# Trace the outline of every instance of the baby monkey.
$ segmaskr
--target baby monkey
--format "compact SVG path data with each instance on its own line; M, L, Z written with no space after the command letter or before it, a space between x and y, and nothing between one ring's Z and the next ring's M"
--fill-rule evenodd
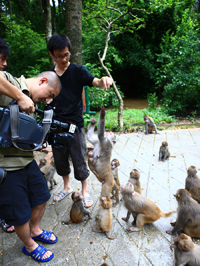
M51 191L54 187L54 185L57 185L57 183L55 179L54 180L54 175L56 171L54 160L53 156L51 159L51 163L47 163L46 159L40 159L39 168L41 164L41 168L40 169L41 171L44 175L46 179L48 185L48 181L50 183L50 187Z
M92 219L89 212L84 208L82 200L83 198L84 197L80 194L82 193L74 192L73 192L71 197L73 201L73 203L72 207L70 211L70 220L68 221L62 221L62 223L66 224L70 224L74 222L74 223L78 223L82 221L84 221L83 218L84 215L88 215L88 219Z
M158 134L156 125L153 119L154 118L149 117L151 116L145 115L144 114L145 128L145 134L153 133L152 132L154 129L155 131L155 133Z
M112 189L112 195L114 196L110 197L113 199L114 197L116 201L117 202L113 204L113 207L115 207L118 202L119 204L119 197L120 183L118 173L118 167L120 164L118 160L119 159L113 159L111 162L111 166L112 172L114 176L114 185Z
M112 204L112 200L108 197L102 197L100 201L100 207L99 207L97 215L95 216L96 224L96 228L92 228L92 231L95 232L105 232L107 237L110 239L115 239L116 237L117 236L111 237L109 235L109 231L111 227L112 223L112 209L111 211Z
M174 239L174 244L170 246L171 251L174 247L175 260L176 260L175 266L187 265L194 266L199 266L200 264L200 246L196 244L193 243L191 237L186 235L187 234L180 234L179 236Z
M170 157L170 153L168 147L168 143L167 141L163 141L161 147L160 145L159 154L159 161L161 161L162 159L163 162L169 158Z

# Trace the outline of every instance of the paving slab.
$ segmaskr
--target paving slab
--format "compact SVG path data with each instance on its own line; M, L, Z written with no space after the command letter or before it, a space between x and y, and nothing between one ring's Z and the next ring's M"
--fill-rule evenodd
M134 265L143 266L170 266L174 265L174 257L170 247L174 237L167 234L166 230L173 229L169 223L176 220L176 213L167 218L161 218L152 224L146 224L142 231L129 233L126 229L131 226L131 218L127 223L120 218L126 216L127 212L122 201L112 210L113 214L112 225L110 232L111 235L118 234L114 240L109 240L104 233L98 233L92 232L92 227L95 227L95 218L99 205L99 200L101 189L101 184L91 172L88 182L88 186L89 192L94 202L93 206L89 210L93 219L77 224L63 225L61 221L69 219L69 214L72 204L71 195L67 196L65 199L58 203L53 203L53 196L63 188L63 184L62 177L57 174L54 176L58 183L51 192L51 199L48 201L44 215L41 222L41 228L47 230L52 230L58 237L58 241L55 245L43 244L55 254L54 259L42 265L49 265L90 266L95 265L100 266L104 261L110 266L120 266ZM116 158L120 161L119 172L120 183L123 184L128 181L131 169L135 168L139 170L141 174L142 194L146 196L156 203L164 213L177 208L177 203L173 196L179 188L184 188L187 168L191 165L195 165L197 169L200 169L200 163L199 159L200 149L200 128L188 129L164 131L160 131L158 135L151 134L137 133L117 135L117 140L112 153L112 159ZM13 265L17 266L28 265L41 265L22 253L23 242L14 233L8 234L0 230L0 265L5 266ZM164 140L168 141L171 157L165 162L158 162L159 147ZM81 186L80 182L75 180L72 170L71 177L71 183L74 191L81 191Z

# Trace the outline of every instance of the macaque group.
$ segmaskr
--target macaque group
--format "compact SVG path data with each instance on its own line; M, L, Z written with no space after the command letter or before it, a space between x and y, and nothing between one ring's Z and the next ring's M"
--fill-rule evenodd
M56 171L54 160L53 156L50 163L47 163L46 159L40 159L39 164L40 169L41 171L44 175L46 179L48 185L48 183L50 183L50 187L51 191L54 187L54 185L57 185L57 183L55 179L54 180L54 175Z
M102 189L101 193L102 197L110 197L111 195L112 189L114 185L114 177L112 171L110 162L113 145L116 141L116 137L113 132L105 133L105 116L106 112L104 107L102 106L99 117L97 130L97 134L94 133L95 123L96 125L96 120L92 118L88 128L87 136L87 140L94 146L94 150L88 152L88 164L90 169L102 184Z
M192 198L190 193L185 189L179 189L175 195L178 205L176 222L170 224L174 226L173 230L171 230L165 231L169 234L172 235L178 232L182 231L186 234L192 237L196 237L200 238L200 206L197 201Z
M171 250L174 249L175 262L175 266L187 265L192 266L199 266L200 264L200 246L192 242L192 240L190 236L186 236L188 235L182 233L177 237L174 240L174 244L173 244L170 246Z
M111 211L112 204L112 200L108 197L102 197L100 201L100 205L98 211L98 212L95 217L96 223L96 228L92 228L93 232L105 232L107 237L110 239L114 239L117 237L115 236L113 237L109 236L109 231L111 227L112 223L112 209Z
M141 231L143 228L144 224L148 223L152 223L157 220L161 217L167 217L174 213L174 211L170 211L167 213L163 213L156 204L146 197L134 191L134 186L129 181L122 186L120 191L123 199L124 205L129 212L133 216L134 220L133 220L132 224L136 223L136 227L131 227L126 230L131 232L136 231ZM121 218L126 221L128 217L126 218Z
M195 199L200 205L200 180L198 176L197 175L197 171L195 166L190 166L187 170L187 177L185 181L185 188L191 195L193 199Z
M73 202L72 209L71 207L70 214L70 220L68 221L63 221L62 223L66 224L75 223L81 223L79 222L83 221L83 216L86 215L88 216L88 219L92 219L89 212L84 208L83 201L82 202L83 197L81 193L75 192L73 192L71 197Z
M153 129L157 135L158 134L156 125L153 119L154 118L149 117L151 116L145 115L144 114L145 128L145 134L146 134L152 133Z

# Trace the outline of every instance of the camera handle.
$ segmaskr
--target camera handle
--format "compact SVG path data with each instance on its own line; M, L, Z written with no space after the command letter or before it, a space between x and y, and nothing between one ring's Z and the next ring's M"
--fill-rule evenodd
M37 150L41 148L47 133L49 131L52 121L53 114L53 110L52 109L44 111L44 117L42 121L43 125L43 136L41 142L33 149L24 149L20 148L17 144L17 140L19 139L19 106L16 104L12 104L14 105L9 105L10 113L10 120L11 136L11 140L13 145L17 148L23 151L33 151Z

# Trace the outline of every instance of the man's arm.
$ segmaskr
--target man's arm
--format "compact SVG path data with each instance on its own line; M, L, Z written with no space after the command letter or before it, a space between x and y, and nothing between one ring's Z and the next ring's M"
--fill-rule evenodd
M0 76L0 94L6 95L7 96L17 101L17 105L18 104L21 111L25 111L28 113L33 113L35 110L34 104L32 100L22 92L16 87L14 86L1 75Z
M100 78L102 79L95 78L93 79L92 84L94 86L96 86L100 88L105 88L103 89L107 91L112 84L113 82L112 78L106 76L104 77Z

